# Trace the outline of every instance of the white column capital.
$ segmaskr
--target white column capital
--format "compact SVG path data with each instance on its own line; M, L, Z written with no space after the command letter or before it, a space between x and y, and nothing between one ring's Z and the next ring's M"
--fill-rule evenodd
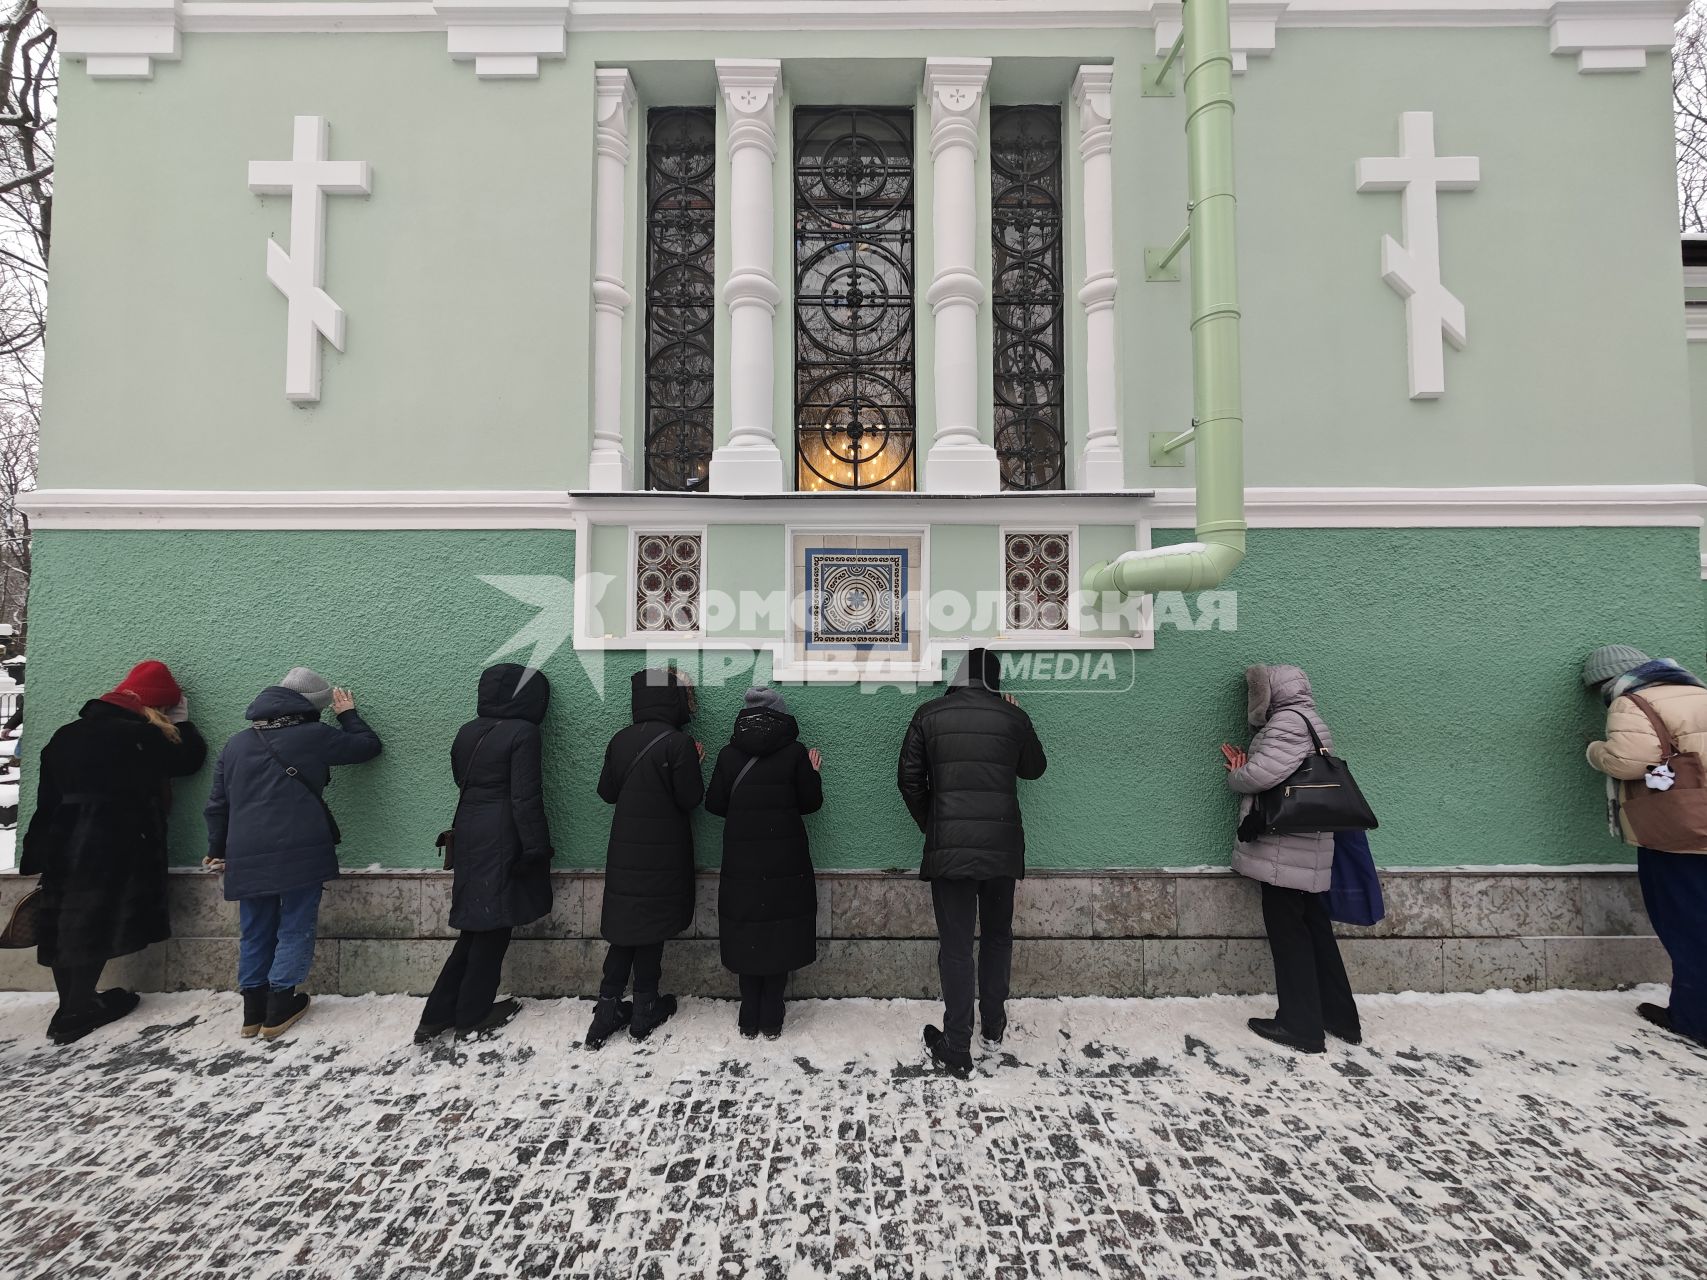
M626 162L628 158L632 111L637 100L631 77L626 68L602 68L595 71L595 137L598 152Z
M731 155L746 147L761 147L774 160L776 153L776 108L781 86L781 61L767 59L717 59L714 65L727 112L728 144Z
M986 86L992 63L988 58L936 58L926 59L924 85L931 112L931 153L934 159L944 148L955 146L976 150L979 142L978 130L981 100Z
M1080 66L1072 86L1071 98L1078 112L1081 158L1104 153L1112 144L1112 98L1114 86L1114 69L1112 65L1100 64Z

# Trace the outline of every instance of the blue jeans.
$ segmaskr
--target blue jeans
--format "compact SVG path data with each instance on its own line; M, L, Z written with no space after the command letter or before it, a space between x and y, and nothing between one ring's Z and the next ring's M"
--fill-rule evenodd
M243 899L240 904L239 988L245 990L269 987L285 991L306 981L313 958L323 885L316 885L282 894Z
M1644 903L1657 936L1674 965L1670 1001L1671 1026L1677 1031L1707 1044L1707 854L1679 854L1642 847L1638 851L1638 875Z

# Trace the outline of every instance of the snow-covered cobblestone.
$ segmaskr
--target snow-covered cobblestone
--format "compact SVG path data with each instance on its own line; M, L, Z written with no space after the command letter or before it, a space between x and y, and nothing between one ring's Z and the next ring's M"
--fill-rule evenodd
M596 1054L577 1047L589 1006L575 1001L531 1002L505 1035L466 1054L408 1044L421 1002L398 997L322 1000L294 1033L273 1043L239 1041L234 995L148 996L138 1014L65 1050L45 1044L49 997L0 995L0 1275L15 1278L436 1277L996 1277L1639 1277L1707 1276L1707 1053L1638 1022L1632 993L1365 998L1366 1045L1300 1060L1249 1037L1242 1020L1271 1010L1262 1000L1016 1001L1008 1041L966 1084L925 1072L916 1036L937 1005L852 1000L793 1004L781 1041L742 1041L729 1004L697 1000L645 1046L620 1038Z

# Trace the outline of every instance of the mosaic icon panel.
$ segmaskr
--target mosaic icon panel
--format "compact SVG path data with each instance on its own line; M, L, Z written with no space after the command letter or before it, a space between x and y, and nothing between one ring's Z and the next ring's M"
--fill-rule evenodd
M691 634L699 631L703 556L702 535L698 533L641 533L636 540L635 631L640 632Z
M865 649L905 649L909 645L906 604L909 560L906 548L863 550L832 548L812 548L805 551L807 602L805 648L850 647Z

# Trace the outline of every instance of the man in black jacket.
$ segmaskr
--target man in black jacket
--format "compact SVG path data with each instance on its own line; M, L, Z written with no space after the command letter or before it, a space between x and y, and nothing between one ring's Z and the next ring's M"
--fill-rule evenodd
M1012 918L1016 880L1024 875L1025 841L1016 780L1040 778L1046 769L1046 755L1029 718L1012 697L999 694L1000 656L981 648L970 650L945 694L919 707L907 730L899 759L898 785L911 814L926 838L920 878L930 881L939 934L939 970L945 1002L944 1028L926 1026L923 1037L933 1061L959 1076L970 1075L974 979L973 941L975 928L982 934L976 970L983 1040L998 1045L1004 1032L1012 950Z

